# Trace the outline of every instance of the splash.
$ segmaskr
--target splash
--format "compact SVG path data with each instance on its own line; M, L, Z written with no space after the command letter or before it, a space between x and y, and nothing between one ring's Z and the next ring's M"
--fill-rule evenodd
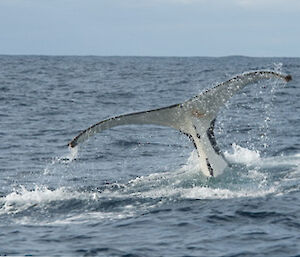
M226 152L226 157L235 163L242 164L243 168L237 167L231 168L219 177L208 179L201 174L198 164L197 152L193 151L184 165L179 169L166 172L156 173L130 180L128 183L103 186L100 191L60 187L56 189L50 189L46 186L37 186L31 190L22 186L7 195L0 198L0 215L11 215L14 223L33 224L50 224L86 223L95 220L112 220L132 217L167 204L189 200L211 200L265 197L271 194L276 196L289 191L299 190L299 154L288 158L283 156L267 158L262 158L258 152L233 144L231 153ZM264 172L263 168L271 171L281 163L286 166L287 163L295 165L294 173L287 177L272 177L272 172ZM53 219L47 216L53 214ZM59 208L63 205L64 209Z
M67 148L69 149L69 153L67 155L57 159L59 160L57 161L61 161L65 163L69 163L76 159L78 155L78 146L74 147L73 148L71 147Z
M260 153L260 152L256 150L252 150L245 148L242 147L234 143L233 142L232 147L233 152L231 153L230 153L227 151L224 153L226 158L230 161L234 163L239 163L249 165L251 165L260 161L261 160Z
M200 169L196 151L192 152L185 165L176 171L152 174L145 177L140 177L131 181L126 187L126 192L133 197L157 199L164 199L167 201L178 201L186 199L204 200L205 199L222 199L263 197L270 194L277 193L278 187L272 183L268 183L270 178L268 174L255 168L263 163L259 152L242 147L234 144L232 153L225 152L226 158L233 163L242 164L228 169L222 175L210 179L202 175ZM250 167L254 165L256 167Z
M76 159L78 155L78 146L77 146L73 148L69 147L69 151L68 153L63 155L60 157L56 157L52 159L50 163L47 164L43 171L43 175L49 175L53 170L56 165L63 164L68 164L75 160L77 160Z
M18 187L20 188L15 189L9 194L4 197L0 197L0 203L1 207L0 210L0 214L14 214L25 210L31 207L44 205L49 203L53 201L59 201L68 200L74 198L79 197L79 193L73 192L68 192L65 187L59 188L55 190L51 190L44 186L37 186L32 190L28 190L23 186Z
M54 159L54 163L58 162L65 163L69 163L76 159L78 155L78 146L74 147L69 147L69 152L65 155L64 155L61 157L57 157Z
M264 102L263 100L262 105L263 103L262 109L263 107L262 112L264 115L263 120L260 124L258 130L259 128L260 139L263 149L267 149L268 148L273 144L274 144L274 140L271 134L270 133L270 128L276 126L274 125L280 121L276 120L276 116L274 110L277 107L274 105L276 98L276 93L279 89L285 85L286 85L286 83L282 83L282 81L277 80L273 80L268 87L269 93L266 94L265 92L259 91L259 95L263 95ZM275 72L282 73L283 64L279 62L280 63L275 63L273 64L273 68Z

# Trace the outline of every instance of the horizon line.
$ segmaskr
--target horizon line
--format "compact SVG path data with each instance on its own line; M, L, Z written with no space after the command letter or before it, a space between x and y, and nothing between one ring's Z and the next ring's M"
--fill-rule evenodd
M299 58L299 56L260 56L242 55L238 54L214 56L204 55L203 56L199 55L146 55L109 55L87 54L1 54L0 52L0 56L30 56L35 57L33 56L48 57L104 57L111 58L122 57L127 58L125 57L138 58L227 58L231 57L242 58Z

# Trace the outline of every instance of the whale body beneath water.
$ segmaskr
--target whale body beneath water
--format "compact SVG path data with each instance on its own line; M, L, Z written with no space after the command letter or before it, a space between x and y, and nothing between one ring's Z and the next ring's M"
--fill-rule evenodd
M201 170L204 175L210 177L220 175L228 165L228 164L217 145L214 134L214 127L216 118L219 110L235 94L243 89L246 85L255 83L260 80L273 78L281 79L287 82L291 80L292 76L272 71L267 71L262 70L243 73L232 78L182 103L156 109L146 111L131 113L110 118L97 123L84 130L75 137L68 145L72 148L83 142L94 134L113 127L132 124L152 124L170 127L178 130L188 136L197 150Z

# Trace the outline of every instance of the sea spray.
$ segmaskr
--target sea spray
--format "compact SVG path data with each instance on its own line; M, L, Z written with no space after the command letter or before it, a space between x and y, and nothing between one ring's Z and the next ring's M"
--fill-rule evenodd
M247 148L242 147L234 143L232 145L232 152L226 151L224 152L226 158L230 161L236 163L241 163L246 165L250 165L256 162L260 161L260 152L257 150L251 150Z

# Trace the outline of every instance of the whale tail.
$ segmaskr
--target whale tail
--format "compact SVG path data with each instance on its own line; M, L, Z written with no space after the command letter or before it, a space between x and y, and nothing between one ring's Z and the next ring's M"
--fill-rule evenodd
M286 75L272 71L254 71L241 74L210 89L201 94L182 103L169 106L157 109L127 114L114 117L101 121L84 130L71 141L68 145L72 148L83 142L94 134L113 127L132 124L152 124L171 127L180 131L189 137L197 150L200 163L201 170L205 176L216 176L222 173L227 166L227 163L217 145L214 134L214 125L217 114L221 107L234 95L247 85L263 79L278 78L287 82L292 79L290 75Z

